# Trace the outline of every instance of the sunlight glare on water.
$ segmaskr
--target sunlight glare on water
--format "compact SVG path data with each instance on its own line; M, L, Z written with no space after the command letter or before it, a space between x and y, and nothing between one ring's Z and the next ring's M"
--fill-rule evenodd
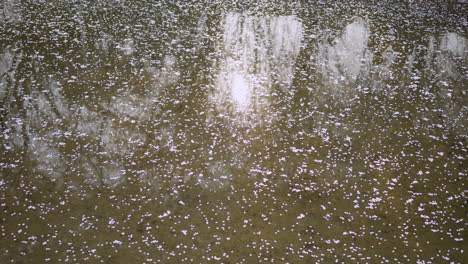
M269 107L274 86L278 86L282 89L289 90L292 83L294 64L299 52L302 38L301 23L292 16L257 16L239 13L229 13L225 16L223 39L223 45L221 45L221 65L213 99L220 109L228 111L226 107L232 104L234 110L245 111L266 111Z
M247 107L249 104L249 98L250 88L246 80L241 74L237 73L233 73L231 78L232 80L232 95L234 100L236 104L238 104L240 108Z

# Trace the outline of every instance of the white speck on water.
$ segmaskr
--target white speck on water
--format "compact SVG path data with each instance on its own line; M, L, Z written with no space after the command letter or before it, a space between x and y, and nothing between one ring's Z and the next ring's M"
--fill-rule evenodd
M158 216L158 218L164 218L170 215L171 213L171 211L167 210L166 212L161 215Z

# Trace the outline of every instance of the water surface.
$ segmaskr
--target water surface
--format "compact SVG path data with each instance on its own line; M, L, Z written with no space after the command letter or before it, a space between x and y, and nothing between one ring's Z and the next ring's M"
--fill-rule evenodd
M332 1L31 1L7 0L0 5L0 249L0 262L5 263L449 263L464 263L466 230L467 56L467 5L462 1L350 1L343 3Z

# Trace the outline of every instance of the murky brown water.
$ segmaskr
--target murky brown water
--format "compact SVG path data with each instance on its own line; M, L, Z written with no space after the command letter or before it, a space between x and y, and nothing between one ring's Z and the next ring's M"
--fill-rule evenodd
M0 234L0 263L439 263L464 263L466 230L467 56L467 5L461 1L371 1L338 3L331 1L155 1L31 1L5 0L0 6Z

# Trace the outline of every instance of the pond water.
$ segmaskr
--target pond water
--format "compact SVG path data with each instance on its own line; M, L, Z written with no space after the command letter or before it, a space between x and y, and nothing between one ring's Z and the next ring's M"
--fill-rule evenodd
M189 1L111 0L89 1L57 0L52 1L4 0L0 6L0 263L442 263L466 263L467 165L467 6L466 1L273 1Z

